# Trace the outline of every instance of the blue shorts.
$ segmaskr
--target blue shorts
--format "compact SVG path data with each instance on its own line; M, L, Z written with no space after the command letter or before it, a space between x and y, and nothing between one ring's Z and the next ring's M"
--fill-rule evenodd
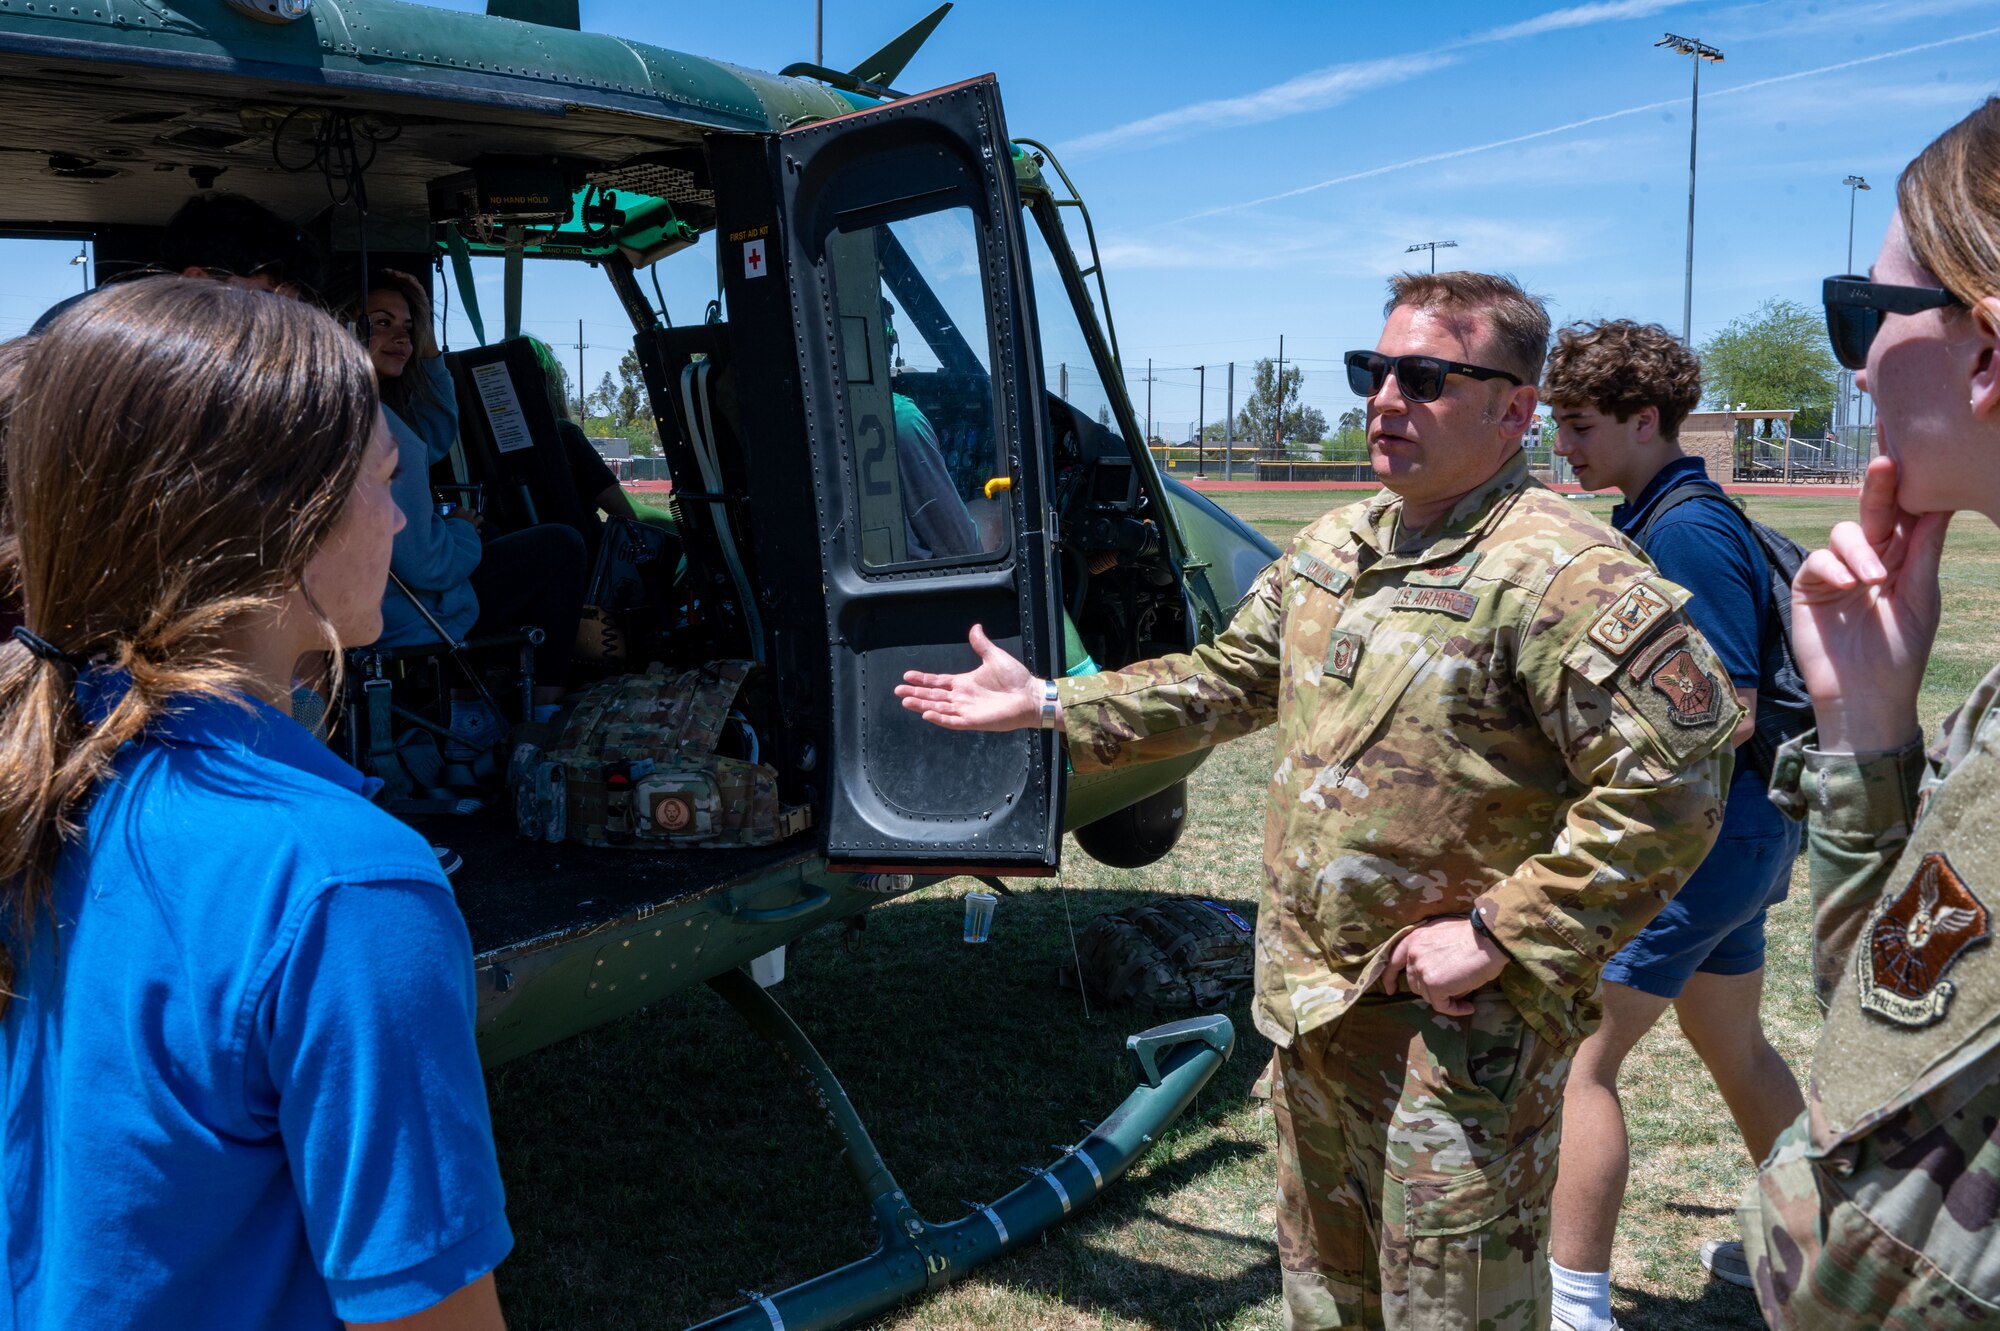
M1661 913L1607 963L1602 978L1663 998L1676 999L1693 973L1736 975L1752 973L1764 965L1766 910L1786 898L1801 839L1802 825L1782 819L1782 829L1764 823L1747 836L1732 837L1728 819L1709 856Z

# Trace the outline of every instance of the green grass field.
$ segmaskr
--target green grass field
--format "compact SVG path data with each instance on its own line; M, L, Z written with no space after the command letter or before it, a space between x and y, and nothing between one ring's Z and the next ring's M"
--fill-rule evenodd
M866 1253L873 1240L832 1139L802 1092L719 1000L701 989L490 1073L489 1092L517 1247L498 1277L515 1328L679 1327L732 1307L743 1288L769 1292ZM1145 871L1108 870L1069 846L1062 883L1022 883L998 907L991 943L975 948L959 942L961 881L942 885L871 911L865 933L823 929L794 946L779 996L835 1068L915 1203L934 1220L957 1217L961 1199L991 1200L1117 1103L1131 1084L1121 1062L1123 1036L1150 1023L1128 1012L1091 1013L1052 980L1069 947L1067 922L1168 892L1197 895L1255 909L1263 792L1274 757L1268 732L1217 750L1191 780L1190 823L1176 852ZM898 1331L1278 1328L1271 1115L1247 1090L1269 1052L1238 1005L1239 1049L1187 1116L1100 1204L1035 1247L883 1320ZM1733 1234L1735 1203L1752 1172L1722 1103L1668 1017L1628 1062L1624 1089L1635 1163L1613 1271L1615 1312L1631 1331L1760 1326L1747 1293L1706 1281L1694 1257L1703 1238ZM1946 551L1944 626L1921 700L1927 727L1958 702L2000 653L2000 532L1974 517L1959 522ZM1801 1074L1818 1024L1808 979L1807 903L1801 869L1791 899L1771 915L1766 1029ZM1342 495L1288 492L1217 495L1280 543ZM1820 544L1852 500L1753 498L1751 511L1810 545Z

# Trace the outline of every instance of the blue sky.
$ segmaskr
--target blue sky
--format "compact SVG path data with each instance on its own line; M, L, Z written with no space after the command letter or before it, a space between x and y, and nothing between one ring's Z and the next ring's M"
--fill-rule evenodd
M1680 328L1685 237L1690 59L1651 46L1666 30L1702 39L1728 56L1703 70L1693 321L1697 342L1774 295L1815 303L1820 279L1845 267L1850 172L1876 186L1858 197L1854 264L1867 267L1892 206L1895 174L1934 135L2000 87L2000 8L1990 0L1596 0L1586 3L1378 4L1242 1L1227 10L1176 0L1105 4L962 0L899 84L913 90L992 70L1000 79L1012 133L1052 144L1084 193L1096 221L1133 394L1143 414L1145 358L1154 358L1153 413L1167 435L1197 415L1194 365L1210 364L1207 419L1222 413L1221 365L1286 352L1307 371L1306 398L1332 417L1354 403L1337 370L1340 352L1374 342L1386 277L1426 258L1402 252L1412 241L1457 240L1440 265L1502 269L1548 298L1556 320L1629 315ZM674 7L636 0L581 0L585 27L770 70L812 55L812 0ZM527 324L574 360L575 320L583 317L588 377L607 367L629 330L600 277L530 284ZM18 331L48 299L75 288L70 247L0 243L0 335ZM826 1L826 63L851 65L923 14L930 0ZM675 318L699 317L702 263L680 255L662 269Z

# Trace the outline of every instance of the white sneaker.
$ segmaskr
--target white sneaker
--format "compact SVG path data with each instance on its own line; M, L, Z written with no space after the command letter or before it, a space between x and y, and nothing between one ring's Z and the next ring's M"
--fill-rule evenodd
M1744 1244L1736 1240L1711 1239L1704 1242L1699 1251L1700 1262L1713 1278L1742 1288L1751 1289L1755 1286L1749 1270Z

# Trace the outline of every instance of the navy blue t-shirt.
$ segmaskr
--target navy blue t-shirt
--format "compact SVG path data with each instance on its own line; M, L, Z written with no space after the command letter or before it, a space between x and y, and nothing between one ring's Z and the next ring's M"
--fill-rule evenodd
M1730 501L1717 490L1714 497L1679 503L1661 517L1643 544L1647 554L1666 577L1692 593L1685 612L1714 649L1736 687L1755 689L1760 681L1764 634L1775 610L1770 591L1768 562L1740 516L1724 508ZM1762 779L1738 756L1724 817L1736 836L1768 824L1774 834L1782 829L1782 817L1770 803ZM1682 457L1666 465L1633 501L1615 507L1610 518L1617 529L1636 540L1656 504L1670 490L1690 478L1708 479L1705 463L1700 457Z
M289 718L260 702L189 700L119 756L88 811L82 838L59 855L53 903L26 942L10 937L18 990L0 1027L1 1262L0 1331L181 1327L324 1327L397 1318L425 1309L493 1268L512 1247L473 1032L475 980L467 930L427 842L364 799L364 779ZM88 712L95 671L79 686Z

